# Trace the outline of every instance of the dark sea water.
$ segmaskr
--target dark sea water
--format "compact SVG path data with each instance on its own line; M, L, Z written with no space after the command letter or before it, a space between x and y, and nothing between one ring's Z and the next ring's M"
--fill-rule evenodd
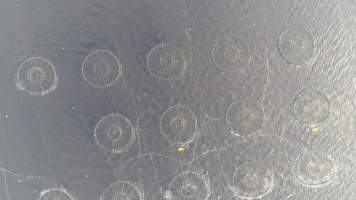
M0 9L0 200L170 200L299 199L339 199L356 199L355 168L356 154L355 141L356 79L356 3L351 0L303 0L299 1L269 0L134 0L2 0Z

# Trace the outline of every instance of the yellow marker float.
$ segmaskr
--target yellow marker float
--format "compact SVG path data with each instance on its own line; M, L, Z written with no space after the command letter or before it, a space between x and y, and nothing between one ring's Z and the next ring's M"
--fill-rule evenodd
M185 151L183 150L185 150L183 146L179 146L178 148L177 146L177 152L181 153Z
M312 129L311 127L311 131L314 136L318 131L318 128L317 127L313 127Z

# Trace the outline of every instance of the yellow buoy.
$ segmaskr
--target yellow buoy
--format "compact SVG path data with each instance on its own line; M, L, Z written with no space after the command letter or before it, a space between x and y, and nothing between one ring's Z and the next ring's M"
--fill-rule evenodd
M179 146L177 149L177 152L181 152L179 153L184 152L184 147L183 146Z
M318 128L317 127L313 127L311 130L312 134L316 134L318 132Z

